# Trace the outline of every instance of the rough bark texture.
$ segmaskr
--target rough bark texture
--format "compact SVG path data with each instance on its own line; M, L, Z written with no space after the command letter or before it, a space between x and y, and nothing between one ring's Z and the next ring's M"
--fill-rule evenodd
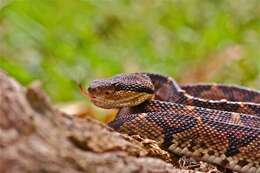
M155 173L166 172L195 172L193 171L187 171L174 168L175 161L169 153L160 149L155 142L148 140L144 140L139 137L131 137L117 133L105 125L90 118L82 119L61 113L53 108L50 103L48 98L40 88L37 83L27 88L22 87L14 80L7 76L4 72L0 71L0 173L29 172L49 172L76 173L80 172L95 173L100 173L111 172L116 173L127 172L151 172Z

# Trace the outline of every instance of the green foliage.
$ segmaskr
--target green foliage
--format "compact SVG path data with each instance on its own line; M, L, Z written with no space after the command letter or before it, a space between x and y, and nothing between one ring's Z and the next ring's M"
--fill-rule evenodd
M57 101L64 101L79 98L80 94L76 85L76 81L88 82L93 79L100 77L105 77L124 72L145 71L156 72L172 76L180 81L189 81L233 83L253 87L260 89L260 3L256 0L240 0L236 1L230 0L213 1L209 0L163 0L141 1L119 0L112 1L102 0L76 0L72 1L56 0L18 0L8 1L0 1L0 67L25 84L33 80L40 79L51 96Z

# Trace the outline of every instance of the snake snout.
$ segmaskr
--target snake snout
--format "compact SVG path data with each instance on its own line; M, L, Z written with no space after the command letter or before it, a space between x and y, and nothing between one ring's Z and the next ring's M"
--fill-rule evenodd
M87 90L88 90L89 93L95 92L96 89L90 86L89 86Z
M96 98L95 94L96 95L95 93L97 93L97 88L89 86L87 89L88 93L91 98Z

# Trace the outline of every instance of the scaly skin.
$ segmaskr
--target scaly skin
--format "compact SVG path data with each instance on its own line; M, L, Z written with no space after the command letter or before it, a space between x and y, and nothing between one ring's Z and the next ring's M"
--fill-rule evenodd
M260 173L260 106L259 102L260 98L260 92L258 91L234 86L201 84L193 85L182 85L181 87L171 78L156 74L142 73L132 73L134 74L121 75L105 80L98 80L93 82L88 89L90 97L93 103L100 107L107 108L121 108L116 118L108 124L118 131L125 133L142 135L140 136L158 141L161 147L165 148L177 154L189 156L225 167L235 171L246 173Z

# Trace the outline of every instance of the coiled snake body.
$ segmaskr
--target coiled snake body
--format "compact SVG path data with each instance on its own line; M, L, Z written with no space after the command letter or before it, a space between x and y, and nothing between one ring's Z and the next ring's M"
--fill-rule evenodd
M231 86L212 84L204 84L186 85L180 86L171 78L156 74L144 73L134 73L115 76L110 79L97 80L93 81L88 89L88 93L93 103L98 106L104 108L121 108L116 117L109 125L118 131L124 133L142 135L140 136L158 141L159 145L176 154L190 156L198 160L202 160L228 168L235 171L246 173L260 173L260 91L235 86Z

